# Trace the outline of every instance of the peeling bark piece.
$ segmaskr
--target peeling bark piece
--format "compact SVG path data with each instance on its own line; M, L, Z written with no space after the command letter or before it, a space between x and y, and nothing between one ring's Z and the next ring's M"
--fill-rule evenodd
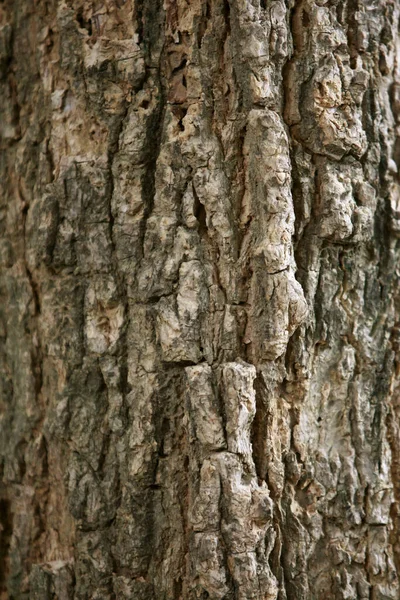
M188 399L188 414L193 442L200 445L202 450L217 450L225 447L226 443L221 418L219 414L218 406L213 383L213 372L210 366L206 364L202 364L192 367L187 367L185 370L187 378L188 389L187 393Z
M256 371L253 365L249 365L238 363L229 363L222 367L222 391L226 421L227 446L229 451L243 456L248 462L252 461L252 451L250 437L250 429L255 413L255 392L253 387L253 383L256 376Z
M90 351L100 354L111 351L115 348L120 336L124 320L124 307L120 304L118 296L117 287L113 278L100 276L93 280L86 292L86 297L85 301L87 314L85 329L87 343Z
M206 292L203 286L203 271L198 261L190 261L182 264L179 270L179 285L177 297L162 298L157 304L157 313L158 335L163 354L163 360L170 362L182 362L189 361L195 363L201 360L202 354L200 347L200 322L206 299Z
M227 586L225 568L223 564L223 557L219 537L217 533L196 533L194 537L194 542L192 547L192 551L196 558L193 575L194 583L191 585L198 587L203 593L204 591L212 598L219 599L226 598L229 592L229 587Z

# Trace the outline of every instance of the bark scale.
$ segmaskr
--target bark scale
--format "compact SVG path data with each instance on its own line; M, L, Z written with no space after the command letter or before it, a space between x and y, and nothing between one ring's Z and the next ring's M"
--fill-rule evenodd
M92 0L3 0L0 4L0 129L1 133L0 276L0 595L1 599L270 600L386 600L399 598L400 536L400 341L399 253L400 219L399 141L400 137L399 2L388 0Z

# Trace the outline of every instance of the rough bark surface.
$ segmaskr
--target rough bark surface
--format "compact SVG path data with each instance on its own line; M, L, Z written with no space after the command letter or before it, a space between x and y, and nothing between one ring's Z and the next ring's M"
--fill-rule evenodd
M0 599L201 600L394 600L400 597L400 350L399 241L400 233L400 3L388 0L0 0L0 128L1 132L0 277Z

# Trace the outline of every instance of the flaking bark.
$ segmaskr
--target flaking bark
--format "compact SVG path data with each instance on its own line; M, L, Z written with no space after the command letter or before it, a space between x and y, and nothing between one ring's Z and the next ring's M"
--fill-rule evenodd
M400 441L399 332L400 140L399 2L392 0L73 0L4 0L0 4L0 129L1 133L0 264L0 599L119 600L388 600L400 598Z

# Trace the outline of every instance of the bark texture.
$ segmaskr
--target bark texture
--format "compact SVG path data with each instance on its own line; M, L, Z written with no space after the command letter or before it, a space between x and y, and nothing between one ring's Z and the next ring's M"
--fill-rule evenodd
M0 277L0 599L65 600L395 600L399 598L400 552L400 351L399 241L400 233L400 5L398 0L4 0L0 2L0 128L1 132Z

